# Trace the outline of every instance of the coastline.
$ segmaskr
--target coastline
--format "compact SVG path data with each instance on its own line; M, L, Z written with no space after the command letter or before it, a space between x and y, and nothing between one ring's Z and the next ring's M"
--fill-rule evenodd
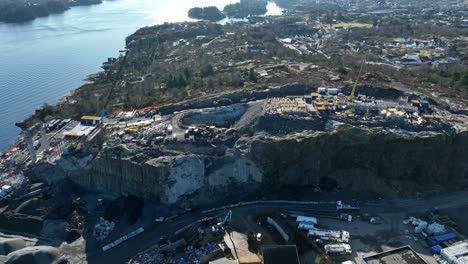
M21 136L23 132L22 129L25 129L33 125L38 121L37 113L41 111L41 107L38 107L31 112L23 118L18 119L14 122L16 127L20 129L12 138L14 138L11 143L0 150L0 151L4 152L16 146L18 140ZM81 90L86 88L89 85L96 83L92 80L92 76L103 72L101 71L97 71L87 75L83 77L81 83L77 86L59 97L55 103L48 104L46 105L53 106L61 106L59 105L70 103L73 99ZM139 29L146 27L143 26L131 33L136 33ZM224 24L222 19L220 24Z

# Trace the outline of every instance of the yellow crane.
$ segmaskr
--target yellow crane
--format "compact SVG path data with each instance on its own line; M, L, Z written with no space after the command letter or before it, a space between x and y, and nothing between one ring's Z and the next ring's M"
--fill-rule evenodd
M358 75L353 85L353 87L351 93L348 98L348 100L352 102L354 99L357 86L359 82L360 77L365 64L367 63L367 59L370 52L370 49L367 53L365 58L362 62L359 70Z

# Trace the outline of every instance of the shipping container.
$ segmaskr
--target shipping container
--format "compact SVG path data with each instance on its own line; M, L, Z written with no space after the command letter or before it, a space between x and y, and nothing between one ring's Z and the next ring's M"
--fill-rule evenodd
M441 252L442 248L440 245L434 245L436 246L432 246L430 249L431 254L439 254Z
M455 239L457 238L456 234L452 233L448 233L446 234L440 235L428 237L426 240L426 241L430 246L434 246L442 243L449 240Z
M317 89L318 94L325 95L327 94L327 89L322 87L321 87Z

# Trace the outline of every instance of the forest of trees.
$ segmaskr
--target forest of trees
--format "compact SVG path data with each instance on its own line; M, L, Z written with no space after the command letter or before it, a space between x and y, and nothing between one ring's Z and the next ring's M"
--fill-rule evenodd
M241 0L240 3L231 4L227 5L224 8L224 12L228 15L226 16L237 18L242 18L246 17L250 15L262 15L266 13L267 11L267 1L265 0Z

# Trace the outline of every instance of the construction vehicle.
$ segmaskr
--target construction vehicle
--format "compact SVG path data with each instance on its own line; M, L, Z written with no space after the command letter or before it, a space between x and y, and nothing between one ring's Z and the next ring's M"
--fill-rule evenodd
M262 238L262 234L261 233L257 233L252 231L250 231L246 234L248 235L248 239L252 241L261 242Z
M370 50L369 50L366 55L365 59L362 61L358 74L354 83L353 86L351 93L348 98L349 101L352 102L354 101L355 94L357 86L359 82L363 68L364 68L364 64L368 63L367 62L368 56L370 52Z
M325 252L329 255L344 255L351 254L352 252L351 247L349 244L341 243L339 244L329 244L324 246L324 248Z
M351 203L346 203L342 201L337 201L336 204L336 210L360 210L360 208L357 204Z
M322 240L338 242L339 243L348 243L350 238L349 232L348 231L340 230L342 231L334 230L329 230L315 229L311 229L307 232L309 237L314 237L318 238Z
M340 220L350 222L354 221L353 220L353 216L349 214L343 213L341 213L340 216Z
M212 233L216 235L221 233L224 229L226 223L230 221L231 221L232 217L232 211L230 210L226 212L222 221L217 223L217 224L212 226L211 229Z

